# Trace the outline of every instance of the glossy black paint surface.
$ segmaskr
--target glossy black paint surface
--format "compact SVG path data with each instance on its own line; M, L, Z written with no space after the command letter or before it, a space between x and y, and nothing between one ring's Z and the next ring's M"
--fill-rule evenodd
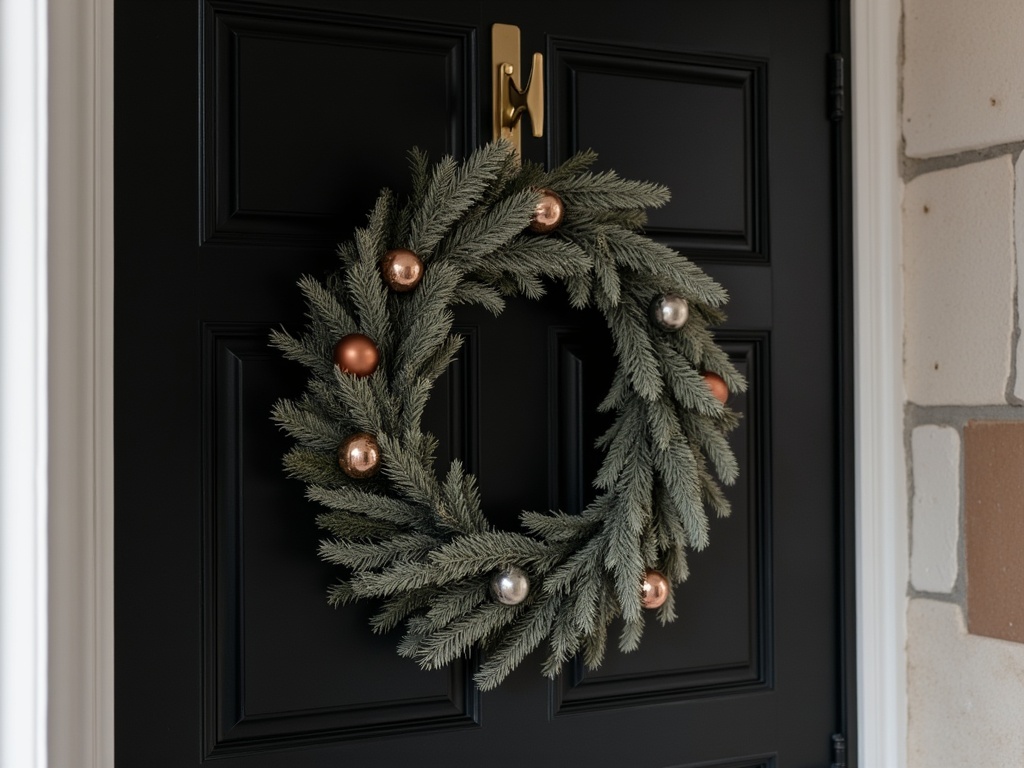
M226 759L244 768L364 765L825 766L830 758L831 734L844 728L844 556L848 557L844 432L849 372L841 343L848 323L843 191L827 104L826 55L834 46L832 8L815 2L618 3L613 12L578 3L250 2L119 3L116 10L116 523L117 765L159 768ZM428 673L394 654L397 636L376 637L366 627L369 606L330 609L323 597L334 570L316 560L315 508L279 468L288 441L268 420L273 400L301 392L305 373L266 346L269 328L303 324L296 278L332 269L332 246L361 224L380 187L405 188L408 147L461 156L490 136L490 24L500 21L522 27L524 53L546 53L549 133L524 142L526 156L554 164L591 145L601 155L599 167L671 185L674 201L651 217L649 233L690 255L729 289L732 300L720 340L752 385L732 402L745 416L733 439L742 472L731 519L712 521L710 549L691 555L691 578L677 593L678 622L664 629L651 620L639 653L622 655L612 646L599 672L572 666L551 683L532 656L496 692L479 695L469 681L475 659ZM598 458L589 447L606 422L595 413L612 365L606 331L594 314L572 311L557 288L542 302L513 301L499 321L472 309L456 314L465 352L435 389L427 422L440 439L439 468L458 456L477 474L489 518L512 529L520 509L577 509L587 501Z

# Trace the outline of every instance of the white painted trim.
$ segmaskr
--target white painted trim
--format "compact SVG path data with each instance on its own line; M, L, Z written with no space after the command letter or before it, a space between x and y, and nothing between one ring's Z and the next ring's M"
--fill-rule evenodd
M852 0L854 230L856 482L857 504L856 554L859 765L874 768L901 768L906 765L906 593L908 561L905 461L903 442L903 406L902 345L903 329L901 219L902 184L899 172L899 31L901 8L899 0Z
M0 684L0 765L34 768L46 767L47 612L47 372L46 349L47 319L47 198L47 101L47 0L0 0L0 251Z
M112 192L113 178L113 0L49 0L55 16L77 10L66 23L55 24L50 37L69 47L53 51L51 66L80 79L78 93L54 90L51 111L67 125L87 130L88 137L67 148L68 177L76 203L62 196L54 213L53 236L64 243L77 231L76 243L51 255L52 295L62 299L51 303L52 342L51 363L61 374L63 393L79 386L78 408L61 409L50 395L56 418L50 433L62 436L50 455L65 471L53 473L51 524L83 527L83 539L66 540L68 560L54 563L50 577L55 586L50 608L51 620L64 627L51 646L51 664L77 641L82 647L78 674L56 678L51 689L51 746L54 768L106 768L113 765L113 450L112 316L113 312ZM902 319L898 91L899 0L852 0L854 160L857 519L858 717L860 766L902 768L906 763L905 586L907 582L907 535L905 473L902 437ZM75 350L82 369L66 363ZM69 601L75 593L83 601L75 611ZM71 224L56 220L67 213L75 213ZM58 585L78 592L60 593Z
M49 662L51 672L48 740L51 768L103 768L114 765L113 735L113 317L113 0L50 0L50 218L50 311L49 364L51 372L50 406L50 581L49 616L51 631Z

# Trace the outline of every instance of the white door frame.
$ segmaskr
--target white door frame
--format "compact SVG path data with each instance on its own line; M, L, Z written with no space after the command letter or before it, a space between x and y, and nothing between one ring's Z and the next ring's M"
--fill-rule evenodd
M902 768L907 762L906 637L906 594L909 553L905 456L903 442L903 405L905 400L902 373L903 325L901 225L902 183L899 172L899 32L902 9L900 0L852 0L853 160L855 409L856 577L857 607L858 762L861 766Z
M0 611L0 765L46 768L47 615L46 611L47 577L47 296L47 103L47 6L45 0L0 0Z
M49 0L50 14L50 371L49 409L50 459L49 559L50 603L49 751L51 768L108 768L113 765L113 71L113 0ZM898 87L899 0L852 0L854 213L857 635L858 739L860 766L903 768L906 763L905 593L907 581L907 531L903 440L902 333Z

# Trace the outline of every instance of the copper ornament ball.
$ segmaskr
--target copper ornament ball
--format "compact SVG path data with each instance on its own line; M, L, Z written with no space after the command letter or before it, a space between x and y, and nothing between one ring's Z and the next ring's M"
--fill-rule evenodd
M381 262L381 267L385 281L391 290L402 293L411 291L416 287L422 278L424 268L422 260L412 251L404 248L399 248L387 251Z
M376 440L370 433L360 432L347 437L338 450L338 462L340 467L345 474L355 479L366 478L376 474L380 466L380 449Z
M535 212L529 227L530 231L541 234L546 234L556 229L562 222L564 215L564 206L560 197L549 189L540 189L536 191L542 195L536 206Z
M713 396L724 404L727 400L729 396L729 392L727 386L722 378L716 374L709 372L702 373L702 375Z
M333 355L335 364L339 366L342 372L351 374L358 377L364 377L370 375L377 369L379 362L379 351L373 340L362 334L354 333L345 336L336 343Z
M644 581L642 587L642 603L645 608L654 609L661 607L666 601L669 595L669 583L665 576L654 570L646 570Z

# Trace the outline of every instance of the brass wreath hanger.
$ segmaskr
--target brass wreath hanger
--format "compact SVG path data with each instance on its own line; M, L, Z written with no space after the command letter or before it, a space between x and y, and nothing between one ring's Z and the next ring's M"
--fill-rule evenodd
M544 102L543 55L538 52L533 53L531 69L524 88L520 88L520 30L517 26L505 24L493 24L492 29L493 113L493 140L504 138L510 141L521 156L521 119L524 113L529 113L533 137L542 137L544 129Z

